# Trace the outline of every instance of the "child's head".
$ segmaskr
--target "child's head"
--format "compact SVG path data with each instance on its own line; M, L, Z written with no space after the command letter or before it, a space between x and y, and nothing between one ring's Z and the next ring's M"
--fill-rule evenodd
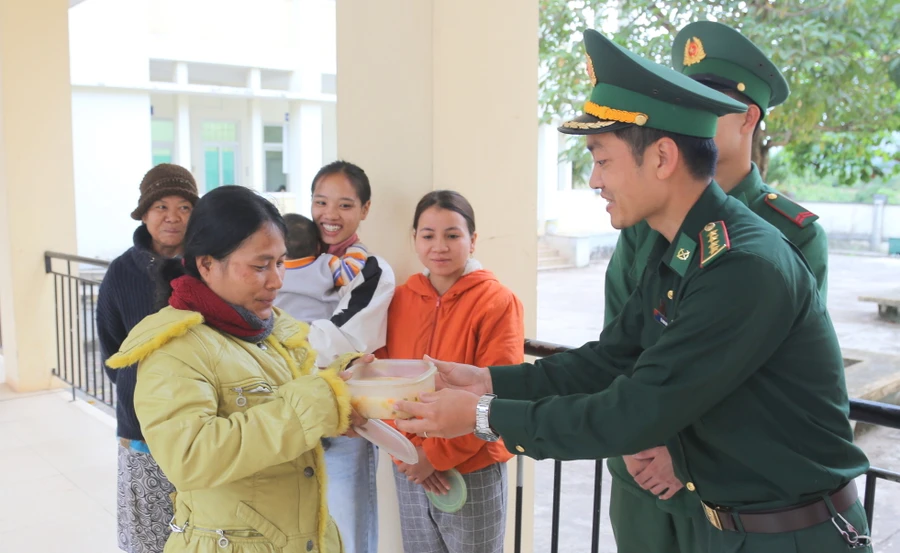
M359 166L345 161L336 161L321 168L314 178L312 185L312 217L318 227L323 242L330 245L338 244L348 239L356 233L361 222L366 218L370 206L371 190L367 175Z
M312 256L318 256L321 251L321 242L316 223L302 215L294 213L289 213L284 215L284 220L287 227L286 241L287 259L299 259Z

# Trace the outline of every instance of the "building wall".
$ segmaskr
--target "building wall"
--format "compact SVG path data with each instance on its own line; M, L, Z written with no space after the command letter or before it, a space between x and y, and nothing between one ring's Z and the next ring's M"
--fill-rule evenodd
M152 164L151 119L169 119L176 125L173 162L187 166L196 177L201 194L206 191L204 145L201 134L203 121L229 121L237 123L238 143L234 182L264 192L264 170L255 165L266 162L257 125L284 125L288 193L267 194L284 210L308 212L308 181L323 161L337 158L336 115L332 97L336 60L335 0L258 0L250 10L243 0L92 0L69 9L71 76L73 87L73 129L79 254L110 259L129 247L135 223L128 217L137 202L139 181ZM321 105L321 131L289 132L289 125L303 125L302 120L286 121L302 105ZM179 101L189 112L190 160L178 159ZM247 94L261 86L265 91L282 91L294 98L264 97L253 99ZM179 63L188 76L176 77ZM171 89L159 90L160 81ZM298 94L313 100L296 100Z
M138 225L129 215L138 203L140 180L151 164L149 95L145 93L111 93L100 90L74 90L72 96L72 121L78 253L83 256L112 259L131 246L133 230Z

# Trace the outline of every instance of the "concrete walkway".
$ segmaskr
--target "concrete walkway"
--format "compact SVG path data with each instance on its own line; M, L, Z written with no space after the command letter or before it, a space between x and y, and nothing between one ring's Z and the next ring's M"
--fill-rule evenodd
M16 394L0 384L0 516L0 553L115 553L119 551L116 541L116 459L115 419L83 401L72 402L69 391L53 391L27 395Z
M896 287L900 279L900 258L832 255L829 260L830 265L828 305L842 348L853 353L857 358L876 359L878 366L859 364L847 369L848 386L858 391L877 389L879 398L890 387L900 382L898 376L884 360L900 354L900 325L878 320L876 305L857 301L858 296ZM578 345L596 338L601 331L603 318L605 261L587 268L539 272L538 339L568 345ZM573 552L590 551L594 462L565 462L562 477L562 495L560 551ZM874 531L878 553L900 553L900 484L880 481L877 487ZM550 529L553 480L553 462L547 461L536 464L535 552L550 551ZM858 444L868 453L872 465L900 472L900 430L882 429L871 430L858 439ZM616 547L608 517L609 495L609 474L604 470L600 552L615 553ZM858 483L860 494L865 488L861 479Z

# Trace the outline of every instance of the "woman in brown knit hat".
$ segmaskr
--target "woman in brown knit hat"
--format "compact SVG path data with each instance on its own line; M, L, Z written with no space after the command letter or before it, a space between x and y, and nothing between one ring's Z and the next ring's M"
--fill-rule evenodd
M162 260L181 256L187 223L198 197L196 182L188 169L172 164L160 164L149 170L140 184L140 201L130 217L143 223L134 232L134 246L112 262L100 288L97 310L97 323L104 364L107 358L116 353L132 328L144 318L154 312L157 268ZM168 536L172 511L169 494L175 490L161 471L147 448L134 409L133 399L136 380L136 366L106 372L116 385L118 454L118 544L122 550L131 553L161 553Z

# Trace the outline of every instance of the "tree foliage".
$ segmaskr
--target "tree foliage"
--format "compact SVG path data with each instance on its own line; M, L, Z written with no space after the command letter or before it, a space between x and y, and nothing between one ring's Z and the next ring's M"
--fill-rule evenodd
M586 28L615 28L611 38L631 50L669 66L671 45L678 30L691 21L709 19L732 25L765 51L782 71L791 86L791 95L786 102L770 111L754 146L754 159L765 172L772 148L783 147L795 169L812 169L816 177L836 176L841 183L865 182L900 171L900 153L891 144L892 132L900 130L900 0L722 0L718 1L676 0L621 0L614 2L591 0L540 0L541 20L540 58L543 66L540 82L541 117L544 122L558 121L578 112L590 89L580 31ZM590 166L574 145L564 155L575 164L576 181Z

